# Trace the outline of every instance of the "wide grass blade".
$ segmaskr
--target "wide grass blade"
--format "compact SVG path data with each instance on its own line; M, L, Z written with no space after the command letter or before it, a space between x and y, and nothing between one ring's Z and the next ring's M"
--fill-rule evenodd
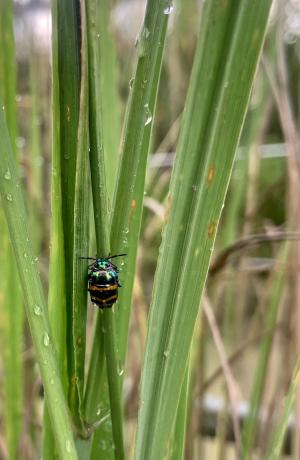
M250 3L246 0L221 2L214 0L204 3L200 33L177 153L171 185L167 219L156 272L142 380L135 458L163 458L172 433L172 428L184 375L199 303L206 277L217 228L230 176L235 153L247 106L253 79L265 32L271 1L262 2L255 0Z
M52 425L60 456L67 459L76 459L77 457L73 440L72 430L55 352L42 285L37 271L36 258L33 252L32 245L29 235L25 205L17 172L17 166L13 155L5 120L5 111L2 107L0 111L0 134L2 140L0 146L0 191L11 240L15 255L25 303L27 316L29 323L37 359L40 369Z
M137 250L140 232L147 160L161 68L164 45L170 8L169 0L159 2L148 0L143 24L137 42L137 54L138 60L135 75L131 82L131 90L127 110L121 156L119 167L111 230L111 246L112 252L129 253L121 265L121 278L124 282L124 287L120 290L119 303L120 307L117 312L118 350L119 348L120 365L123 369L127 347L129 320Z

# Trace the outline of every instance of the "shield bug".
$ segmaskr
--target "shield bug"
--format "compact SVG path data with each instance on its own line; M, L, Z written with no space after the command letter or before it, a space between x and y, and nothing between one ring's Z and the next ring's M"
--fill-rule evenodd
M119 274L119 270L117 266L111 262L111 259L118 257L125 256L128 254L120 254L111 256L98 258L81 257L83 259L87 259L95 261L89 265L88 280L88 290L90 294L91 301L101 309L107 308L111 308L113 304L117 301L118 295L118 288L121 287L118 276Z

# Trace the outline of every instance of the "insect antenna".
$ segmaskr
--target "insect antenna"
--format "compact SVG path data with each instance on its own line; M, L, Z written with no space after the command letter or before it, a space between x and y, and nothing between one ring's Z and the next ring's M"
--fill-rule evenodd
M114 258L123 256L127 256L129 254L119 254L115 255L109 256L106 258L108 260Z
M79 257L79 259L91 260L95 260L94 261L98 259L90 257Z

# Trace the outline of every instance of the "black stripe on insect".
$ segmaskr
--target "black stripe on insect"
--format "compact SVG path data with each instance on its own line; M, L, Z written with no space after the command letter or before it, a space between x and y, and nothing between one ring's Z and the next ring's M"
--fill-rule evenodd
M80 259L94 260L88 267L88 290L90 294L91 301L101 309L110 308L117 301L118 295L118 289L121 285L118 278L119 270L117 266L110 261L113 258L125 256L128 254L120 254L111 256L97 258L85 257L80 257Z

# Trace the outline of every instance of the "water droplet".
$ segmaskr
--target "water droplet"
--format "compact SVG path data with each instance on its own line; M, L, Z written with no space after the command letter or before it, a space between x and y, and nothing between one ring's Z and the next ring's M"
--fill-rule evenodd
M43 341L45 347L48 347L50 342L50 340L49 336L47 332L44 332Z
M129 82L129 84L130 90L133 86L134 82L135 79L133 78L131 78Z
M3 104L2 108L3 112L5 110L5 106Z
M4 175L4 179L9 180L11 180L11 173L9 169L8 168Z
M35 305L34 308L34 314L38 316L41 315L42 311L41 307L39 305Z
M145 111L145 116L146 114L145 121L145 126L149 125L151 123L152 119L152 115L148 104L146 104L144 105Z
M173 12L174 8L174 7L171 2L164 10L165 11L163 11L165 15L169 15Z
M13 200L13 198L11 194L9 192L6 196L7 201L12 202Z
M72 449L71 443L71 442L72 441L68 440L66 442L66 450L69 454L71 451L71 447Z
M99 40L100 37L100 33L97 33L96 36Z
M100 416L101 412L101 408L99 406L96 411L96 415L99 416Z
M28 256L26 252L24 252L23 255L24 258L26 259Z
M50 380L50 384L53 385L54 383L54 379L52 377Z
M165 350L163 353L163 354L166 359L169 355L169 350Z
M122 376L124 373L124 368L121 361L119 361L118 364L118 372L119 376Z
M192 185L192 189L195 193L198 189L198 186L196 185Z

